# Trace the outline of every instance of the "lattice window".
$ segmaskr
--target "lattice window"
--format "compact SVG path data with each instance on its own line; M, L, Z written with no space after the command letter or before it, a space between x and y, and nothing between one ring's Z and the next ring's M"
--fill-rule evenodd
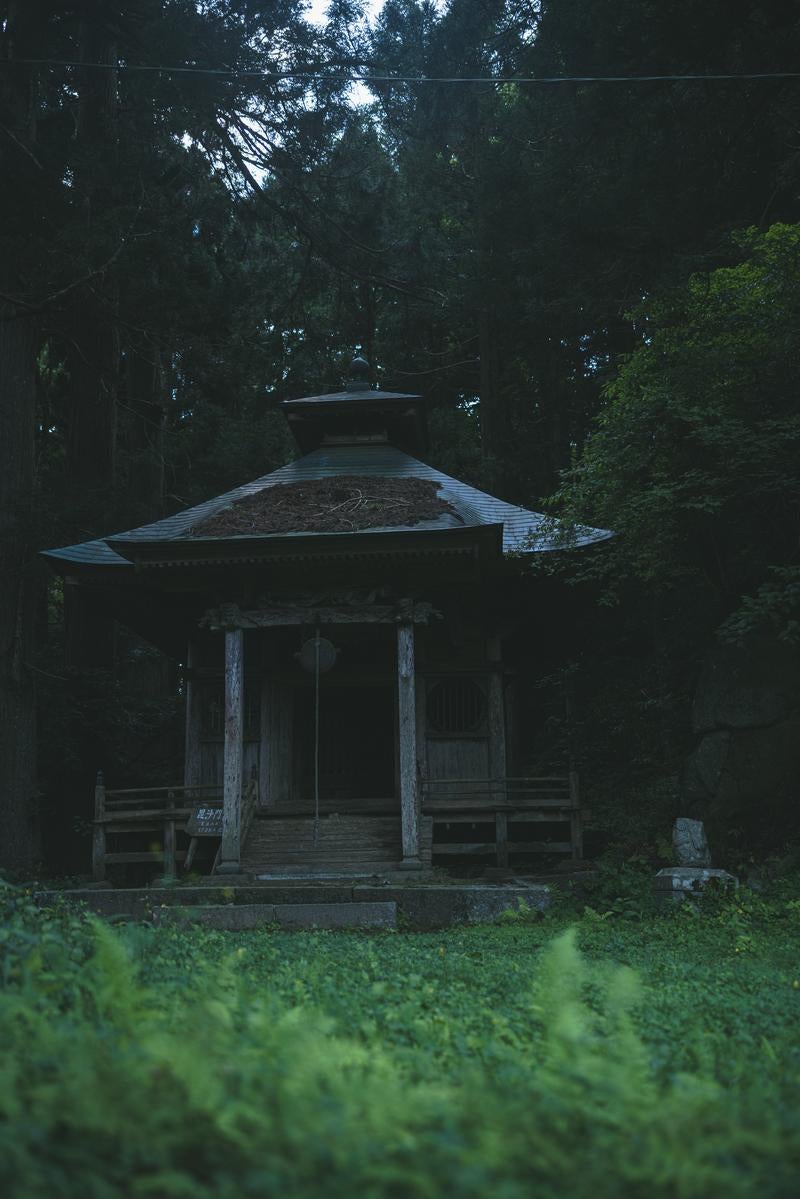
M453 678L434 682L427 692L427 720L429 731L442 735L456 736L466 734L481 734L485 732L486 718L486 695L475 680L468 678Z

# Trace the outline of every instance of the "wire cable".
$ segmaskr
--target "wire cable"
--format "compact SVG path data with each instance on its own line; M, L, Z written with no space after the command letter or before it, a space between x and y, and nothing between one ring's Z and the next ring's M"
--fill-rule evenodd
M344 82L366 84L376 83L417 84L478 84L505 85L509 84L548 85L567 83L628 83L700 81L747 81L800 79L800 72L689 73L682 74L612 75L514 76L442 76L338 73L306 71L271 71L222 67L202 67L186 65L113 63L104 63L42 58L16 58L12 60L0 60L0 66L19 64L30 65L57 66L74 69L96 69L122 71L220 76L230 78L261 78L275 81Z

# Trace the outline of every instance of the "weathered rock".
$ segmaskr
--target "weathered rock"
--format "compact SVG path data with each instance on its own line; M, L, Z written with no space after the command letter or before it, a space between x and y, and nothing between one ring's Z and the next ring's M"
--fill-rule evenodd
M782 720L800 706L800 651L766 632L751 637L743 644L715 643L707 658L699 679L694 697L692 716L695 733L706 733L721 729L742 729L768 726Z
M656 874L653 885L656 899L661 902L684 899L692 896L700 897L711 887L738 888L738 879L725 870L708 867L675 866L662 869Z
M689 803L702 805L717 793L730 748L731 734L727 731L718 731L704 736L686 762L683 784L683 795Z
M715 644L708 657L697 686L693 707L693 725L701 737L685 765L682 789L684 810L704 819L715 841L763 851L788 834L796 807L800 774L800 651L766 631L750 637L744 644Z
M678 865L683 866L709 866L711 862L711 856L703 822L685 817L678 817L675 822L672 837Z

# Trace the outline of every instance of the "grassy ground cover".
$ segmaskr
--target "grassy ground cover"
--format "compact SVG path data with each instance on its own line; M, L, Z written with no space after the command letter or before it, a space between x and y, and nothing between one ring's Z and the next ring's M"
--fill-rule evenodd
M38 913L22 893L6 891L0 1000L0 1188L9 1196L297 1196L617 1196L796 1195L800 1178L800 1024L799 903L786 888L765 899L747 893L709 905L706 911L559 914L437 934L225 933L177 927L130 926L115 931L68 912Z

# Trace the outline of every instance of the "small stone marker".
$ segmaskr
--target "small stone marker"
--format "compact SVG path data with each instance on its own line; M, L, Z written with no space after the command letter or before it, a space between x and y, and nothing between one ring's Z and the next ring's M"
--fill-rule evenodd
M672 838L678 864L682 867L707 867L711 865L711 856L703 822L685 817L678 817L673 828Z

